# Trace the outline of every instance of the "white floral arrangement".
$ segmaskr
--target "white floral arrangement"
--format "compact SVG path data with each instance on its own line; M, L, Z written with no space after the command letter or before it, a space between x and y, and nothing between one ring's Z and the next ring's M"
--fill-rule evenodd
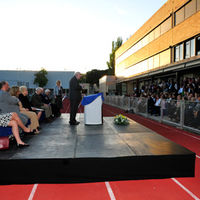
M117 114L114 118L114 123L118 125L128 125L129 123L128 119L126 119L128 118L121 114L118 115Z

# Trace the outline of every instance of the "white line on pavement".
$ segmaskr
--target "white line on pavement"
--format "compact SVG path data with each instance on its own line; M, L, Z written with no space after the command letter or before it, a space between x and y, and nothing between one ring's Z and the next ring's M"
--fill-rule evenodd
M32 200L37 189L38 185L39 184L34 184L34 185L31 192L29 197L28 200Z
M186 192L193 198L196 200L200 200L200 199L189 190L184 186L177 180L174 178L171 179L177 184Z
M110 186L109 182L105 182L106 187L109 194L111 200L116 200L116 199L112 190L111 186Z

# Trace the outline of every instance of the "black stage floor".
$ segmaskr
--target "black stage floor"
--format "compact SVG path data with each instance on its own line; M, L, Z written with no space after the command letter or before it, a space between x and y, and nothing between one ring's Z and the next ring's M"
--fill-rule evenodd
M8 150L0 152L0 167L1 173L0 180L0 184L19 184L42 183L65 183L88 182L120 180L143 179L178 177L190 177L194 176L195 158L195 154L187 149L165 138L145 127L131 120L129 126L118 126L113 124L113 117L104 117L104 121L103 125L95 126L84 126L84 114L78 114L78 118L81 123L77 126L71 126L68 124L69 118L69 114L62 114L62 116L51 123L43 125L41 133L35 136L30 136L25 138L30 145L29 147L22 149L17 149L14 145Z

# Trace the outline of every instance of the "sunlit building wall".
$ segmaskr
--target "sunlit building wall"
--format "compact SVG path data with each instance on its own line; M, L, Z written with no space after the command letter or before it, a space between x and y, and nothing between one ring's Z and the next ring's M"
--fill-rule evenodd
M200 58L200 0L168 0L147 22L118 49L115 55L115 75L123 81L132 80L139 77L149 76L155 72L163 73L170 70L175 65L197 59L198 61Z

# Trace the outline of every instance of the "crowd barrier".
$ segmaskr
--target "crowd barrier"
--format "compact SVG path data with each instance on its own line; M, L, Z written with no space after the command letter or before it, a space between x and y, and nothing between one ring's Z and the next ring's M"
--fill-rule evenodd
M117 96L106 96L105 99L104 103L105 103L112 106L117 107L126 111L134 113L160 122L175 126L179 128L191 131L200 134L200 112L198 112L198 115L195 115L195 108L200 102L194 102L178 100L161 100L161 102L160 106L152 108L147 98L140 97L140 98L135 97Z

